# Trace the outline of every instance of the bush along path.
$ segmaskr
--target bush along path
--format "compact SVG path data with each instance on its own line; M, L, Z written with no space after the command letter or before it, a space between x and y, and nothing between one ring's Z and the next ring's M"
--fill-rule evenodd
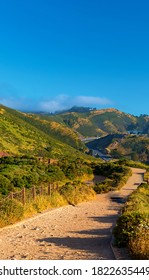
M0 229L0 244L1 248L0 253L0 259L32 259L36 260L45 259L45 260L66 259L74 260L81 259L86 259L90 260L95 259L116 259L110 246L112 234L112 229L115 224L126 199L138 186L143 180L143 176L144 170L132 168L132 175L128 180L121 190L111 192L97 195L96 198L92 201L81 203L76 206L69 205L49 211L45 212L34 217L11 226Z
M123 209L122 214L118 219L116 225L113 232L115 237L115 242L117 246L122 247L127 246L131 255L135 259L144 259L149 260L149 206L148 208L149 202L149 185L146 183L142 183L132 195L129 198Z

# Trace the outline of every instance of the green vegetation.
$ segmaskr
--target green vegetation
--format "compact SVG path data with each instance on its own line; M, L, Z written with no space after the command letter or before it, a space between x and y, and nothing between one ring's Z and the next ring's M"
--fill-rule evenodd
M1 216L0 221L1 226L13 223L31 215L49 208L59 206L70 203L75 204L80 201L84 201L94 196L94 191L80 181L93 176L89 161L98 161L82 152L86 149L79 138L77 133L65 125L58 115L47 116L22 113L0 105L0 116L1 120L0 125L1 138L0 145L0 169L0 201L1 205L0 212ZM50 196L41 193L41 187L43 191L51 183L60 186L56 189L52 189ZM36 196L26 199L24 207L21 198L24 188L27 198L36 187ZM64 187L68 182L72 187L73 191L68 193L68 186ZM52 164L48 161L52 159L57 159ZM80 180L76 186L74 182L77 180Z
M38 114L25 114L0 105L0 129L1 135L0 148L0 152L5 152L11 155L22 155L26 154L34 156L41 156L55 158L61 158L64 154L72 158L76 153L77 149L77 157L81 155L80 151L84 153L87 149L80 139L83 136L107 136L105 137L86 145L106 151L116 158L126 157L138 161L148 162L149 158L149 141L147 137L143 136L139 136L123 135L130 129L140 130L145 133L148 133L149 117L145 115L138 117L123 113L115 109L95 110L90 110L90 108L73 108L67 112L52 115Z
M24 213L24 209L22 203L19 202L15 200L7 200L7 199L0 203L0 227L4 227L4 226L12 224L19 221L23 218Z
M75 180L76 178L80 178L86 174L92 174L92 170L89 165L88 162L81 158L78 158L74 160L67 157L66 156L60 161L55 165L50 164L46 161L41 163L38 158L26 156L21 157L6 157L0 158L0 195L2 196L6 195L11 191L16 191L22 189L23 187L30 188L34 186L38 186L56 182L64 182L70 180Z
M117 222L113 232L116 240L116 244L121 247L126 246L128 246L129 250L131 254L134 259L149 259L149 206L148 208L149 202L149 185L145 183L142 183L138 188L129 198L124 208L123 209L122 214L119 218Z
M59 163L59 167L60 167L67 178L71 180L76 180L76 179L81 177L85 175L83 174L93 174L92 168L90 166L89 162L85 161L80 158L76 158L75 160L69 160L68 162L68 158L64 157Z
M76 132L75 132L67 126L66 126L64 122L59 122L58 118L56 118L48 116L44 117L40 115L28 114L22 114L21 117L24 121L30 124L46 134L51 136L59 141L63 142L63 141L67 144L77 149L79 149L83 151L85 148L81 141L80 140Z
M138 162L136 162L132 160L129 160L124 158L119 160L118 159L118 163L121 165L129 166L130 167L139 168L147 170L149 170L149 165L141 162L136 161Z
M102 152L106 152L106 149L108 149L110 145L116 141L121 141L119 140L125 137L125 134L111 134L109 135L108 135L104 137L87 142L86 145L89 149L98 149L104 151Z
M130 160L126 159L122 159L118 161L121 166L121 164L123 165L135 168L140 168L145 170L144 177L144 181L149 182L149 165L141 162L137 162Z
M143 130L144 133L148 133L149 121L149 117L145 115L137 117L126 114L114 109L98 110L87 108L73 108L69 112L65 112L53 115L37 114L25 114L0 105L0 131L1 135L0 148L0 227L12 224L25 218L50 208L69 204L74 205L94 198L95 194L117 189L123 186L131 174L129 166L144 168L147 170L145 177L147 181L149 177L149 167L143 163L135 162L139 160L143 162L149 162L149 139L145 136L139 136L123 135L129 130ZM118 222L120 226L116 226L115 234L118 245L122 245L128 241L130 250L134 257L139 258L148 258L148 208L148 185L142 185L127 204L122 216ZM96 159L84 153L89 151L79 139L83 136L106 136L94 142L94 148L102 148L104 152L111 153L116 158L125 158L118 161L103 163L100 159ZM90 178L91 180L95 175L99 175L105 178L103 182L95 184L93 188L84 183ZM20 199L19 195L24 193L29 198L24 201ZM136 161L128 161L127 158L132 159ZM52 164L48 161L55 160ZM34 191L36 187L36 196Z
M112 144L111 147L107 147L111 150L110 154L114 157L117 158L121 158L123 157L131 159L135 161L139 161L147 163L148 161L149 163L149 138L146 136L136 136L134 135L132 136L128 135L130 136L125 136L121 141L117 142L117 144L115 148L113 150Z
M1 104L0 109L0 131L1 135L0 148L0 152L6 152L11 155L22 155L45 156L53 158L61 158L63 154L67 155L71 157L76 154L76 148L77 150L77 154L80 155L79 150L84 152L85 146L81 141L76 133L65 125L51 120L43 120L39 117L35 115L31 115L19 112L3 106Z
M129 159L134 161L138 161L142 162L147 163L149 162L149 139L147 136L137 135L115 134L111 134L106 136L86 143L86 146L90 149L98 149L104 153L110 154L113 158L117 159L124 158Z
M110 162L112 163L106 162L108 163L96 164L95 167L93 163L93 166L94 174L104 176L105 178L105 180L104 181L100 183L96 183L96 184L94 187L95 192L99 194L99 193L108 192L112 190L119 189L125 184L132 173L130 168L123 165L120 165L118 162L114 163Z
M148 134L149 121L149 117L145 115L142 115L138 117L136 117L132 115L121 112L115 109L110 108L112 109L96 110L97 109L89 110L82 110L78 108L78 110L72 108L72 109L62 113L58 115L65 124L71 128L75 129L77 131L81 134L86 137L89 136L104 136L108 134L115 134L120 133L122 134L128 132L126 131L135 130L141 131L144 133Z
M67 183L60 189L60 193L66 200L69 204L74 205L75 205L84 201L87 201L94 198L95 197L95 193L92 188L93 187L88 186L85 184L78 181L76 181L72 183L74 184L68 183Z
M95 193L106 192L112 189L121 187L130 174L129 168L115 163L100 163L98 160L92 161L81 158L72 159L65 156L59 161L53 163L55 164L49 164L47 160L39 159L35 157L23 156L14 157L2 157L0 160L0 174L1 178L0 185L0 192L1 202L0 215L1 217L0 222L0 226L6 225L30 216L38 212L51 208L68 204L75 205L81 202L89 200L94 198ZM104 182L93 187L89 186L83 182L88 178L93 178L94 175L101 175L106 177ZM22 191L25 187L26 192L25 204L23 207L21 203L22 199ZM46 190L51 183L55 183L50 192L49 194ZM12 201L8 198L8 194L12 194L10 192L14 193ZM36 195L33 197L33 188L36 188ZM40 191L42 186L42 192Z
M59 207L61 206L70 204L75 206L79 203L94 199L95 195L95 193L92 188L92 187L86 185L80 182L72 182L74 183L69 182L58 188L60 189L56 190L53 190L51 194L52 195L38 195L34 198L36 199L31 199L24 205L20 202L15 199L6 199L1 201L0 206L0 227L4 227L4 226L12 224L21 220L28 217L32 216L33 214L40 213L45 210L48 209L55 207Z
M24 218L52 207L56 207L68 204L72 204L74 205L80 202L93 199L95 193L92 188L83 183L84 177L89 177L93 176L93 172L90 166L90 160L87 161L82 158L78 158L74 159L66 157L62 158L61 161L54 162L54 164L49 164L48 159L40 158L25 156L17 156L15 157L4 157L0 158L0 227L11 224ZM23 207L22 192L25 187L25 204ZM49 194L46 191L52 182L52 187ZM33 188L36 188L36 194L33 198ZM10 199L11 194L14 196ZM80 181L76 181L77 178ZM42 194L41 191L41 186L42 188Z

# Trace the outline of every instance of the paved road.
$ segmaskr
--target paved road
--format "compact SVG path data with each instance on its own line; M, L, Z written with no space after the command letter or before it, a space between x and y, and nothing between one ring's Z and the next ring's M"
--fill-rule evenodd
M129 194L143 181L143 175L144 171L140 169L133 169L133 176L128 180L127 184L119 191L98 195L94 201L83 203L75 207L71 206L62 207L39 215L35 217L22 222L14 226L8 227L0 230L0 259L35 259L33 260L42 259L48 260L63 259L68 260L86 259L90 260L97 259L104 259L106 260L115 259L113 252L110 246L111 236L111 231L119 214L119 212L123 205L122 199L126 199ZM116 198L120 196L120 200Z
M92 155L96 157L97 155L102 159L106 161L108 161L112 159L112 157L110 155L104 154L100 151L97 149L96 150L92 149Z

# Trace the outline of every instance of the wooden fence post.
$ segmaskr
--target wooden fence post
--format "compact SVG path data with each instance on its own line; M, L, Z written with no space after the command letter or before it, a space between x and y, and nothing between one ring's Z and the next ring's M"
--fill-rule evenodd
M49 184L48 189L48 195L52 196L51 195L51 184Z
M13 192L11 192L10 194L10 198L12 201L13 197Z
M43 187L41 185L40 190L40 195L44 194L43 193Z
M32 195L33 201L35 199L36 195L35 185L32 189Z
M56 184L52 183L52 187L53 193L55 190L55 185Z
M22 202L24 206L25 204L25 188L23 188L22 191Z

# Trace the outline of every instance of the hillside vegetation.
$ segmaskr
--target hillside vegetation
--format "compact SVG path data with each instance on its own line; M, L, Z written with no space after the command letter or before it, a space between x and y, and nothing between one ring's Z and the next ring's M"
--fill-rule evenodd
M116 159L124 158L136 161L140 161L145 163L149 163L149 139L147 135L138 135L118 134L111 134L106 136L86 143L86 145L89 149L100 150L100 151L109 155Z
M128 131L135 130L141 131L144 133L148 133L149 129L149 116L143 115L137 117L130 114L127 114L113 108L109 109L98 110L94 109L90 110L87 108L83 110L82 107L80 109L75 107L71 109L71 110L57 114L58 117L67 125L72 128L85 137L92 136L104 136L108 134L125 133Z
M113 191L119 189L126 183L128 179L132 174L131 169L120 162L118 161L116 162L107 162L98 164L92 163L93 173L96 175L104 176L105 177L103 181L101 182L96 183L94 187L93 185L93 188L97 194L104 193L111 191Z
M108 147L112 156L117 158L124 157L131 159L135 161L139 161L148 163L149 161L149 138L146 136L137 136L133 135L131 136L127 136L125 137L119 141L115 142L115 146L112 146L112 144Z
M24 154L40 156L45 156L55 158L60 158L65 154L71 157L77 153L77 157L80 150L84 153L87 149L80 139L85 136L105 136L86 144L89 149L98 149L110 154L115 158L126 157L134 160L138 160L148 162L149 158L148 150L149 148L149 144L147 136L143 135L138 136L126 134L128 130L136 130L148 133L149 120L148 116L144 116L136 117L129 114L126 114L115 109L93 110L82 108L75 108L66 112L51 115L41 114L29 114L16 111L1 105L0 108L0 130L1 134L0 149L0 153L4 152L13 155L22 155Z
M53 158L58 158L64 155L68 155L71 157L77 153L79 154L79 151L76 151L76 149L83 151L85 148L76 133L69 128L57 122L43 120L35 115L34 116L19 112L3 106L1 104L0 109L0 152L5 152L11 155L22 155L26 154L31 155L52 157Z
M149 185L144 183L137 188L137 189L129 198L123 210L122 214L119 218L114 229L114 233L116 240L116 244L121 247L127 246L129 249L130 253L134 259L144 259L149 260L149 204Z
M120 188L124 185L131 173L129 168L119 163L101 163L98 161L93 161L85 160L82 158L76 158L75 160L65 157L53 165L47 162L43 162L36 158L27 156L12 157L2 157L0 160L0 227L13 223L19 220L52 207L56 207L67 204L75 205L81 202L90 200L94 198L96 193L106 192ZM86 181L92 181L95 175L100 175L105 177L103 182L99 183L93 183L87 184Z
M86 201L94 198L95 193L92 187L84 183L84 179L93 179L93 171L90 165L90 161L79 158L71 159L65 156L61 160L51 164L46 161L42 161L35 157L28 157L30 156L12 156L0 158L0 227L13 223L22 219L33 215L34 214L53 207L57 207L68 204L76 205L80 202Z
M0 227L10 224L52 207L61 206L67 204L75 205L83 201L93 199L96 193L101 193L121 188L125 183L131 174L129 166L144 167L147 169L146 177L147 181L149 177L149 168L138 161L149 162L149 141L147 136L149 124L149 116L144 116L136 117L126 114L114 109L98 110L92 109L77 108L61 113L53 114L29 114L20 112L0 105ZM118 245L123 245L127 241L131 252L135 258L149 258L148 254L148 229L149 225L148 200L148 184L141 186L131 197L122 214L115 229L115 235ZM90 149L98 149L106 153L110 153L113 158L121 159L111 162L104 162L88 155ZM85 136L104 136L93 141L86 146L79 140ZM139 130L147 135L128 135L127 130ZM103 176L103 181L96 183L92 181L95 175ZM135 161L127 161L132 158ZM87 184L88 179L90 183Z

